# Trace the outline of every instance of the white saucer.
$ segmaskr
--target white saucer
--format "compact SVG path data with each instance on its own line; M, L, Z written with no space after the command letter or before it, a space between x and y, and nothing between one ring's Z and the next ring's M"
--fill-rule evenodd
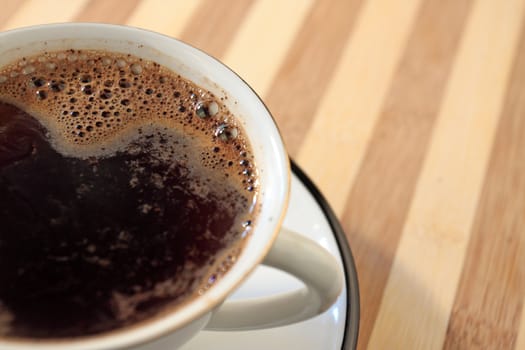
M205 350L209 349L220 350L282 350L294 349L311 350L331 350L354 349L357 341L359 314L359 301L357 281L354 264L343 232L335 216L319 192L305 174L296 165L292 164L293 172L289 210L284 221L285 226L314 240L324 247L336 257L345 273L345 287L334 305L324 313L310 320L287 326L263 330L230 332L202 331L182 347L181 350ZM260 265L242 286L230 298L251 298L285 292L303 287L300 282L286 274L271 268Z

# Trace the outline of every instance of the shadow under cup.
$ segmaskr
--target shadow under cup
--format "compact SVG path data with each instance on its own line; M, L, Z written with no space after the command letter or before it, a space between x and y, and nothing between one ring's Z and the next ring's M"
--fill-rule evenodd
M98 335L67 340L34 342L21 340L0 340L0 349L104 349L123 348L143 343L170 333L170 338L176 337L175 344L182 344L202 328L209 318L209 312L220 305L262 260L270 249L276 237L285 213L288 200L290 176L289 161L276 125L263 103L249 86L228 68L212 57L182 42L156 33L129 27L101 24L85 24L73 23L31 27L0 33L0 67L26 56L32 56L44 51L56 51L70 49L88 49L130 54L137 57L156 62L218 96L224 95L229 96L224 102L240 123L251 145L259 175L258 212L255 226L240 255L232 268L203 295L184 303L173 312L160 315L125 328Z

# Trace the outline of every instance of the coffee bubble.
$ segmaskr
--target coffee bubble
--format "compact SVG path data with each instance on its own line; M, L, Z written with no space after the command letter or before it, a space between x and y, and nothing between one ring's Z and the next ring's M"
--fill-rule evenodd
M46 63L45 66L47 69L51 71L56 69L57 67L56 63L50 62L48 63Z
M224 142L232 140L238 137L238 129L229 125L225 124L220 124L217 128L215 132L215 136Z
M88 50L69 50L61 52L47 52L34 57L26 57L0 69L0 101L11 103L37 117L50 133L54 147L66 155L85 157L112 154L127 146L138 130L145 126L170 129L201 144L202 148L213 151L197 155L199 162L212 170L221 169L224 177L247 179L257 176L250 165L241 164L243 159L253 156L240 153L248 148L244 137L231 113L222 103L223 97L218 97L156 63L129 56ZM243 191L252 191L257 187L253 184L241 185Z
M138 75L141 74L143 69L141 65L135 63L131 65L131 71L134 75Z
M122 68L126 67L127 63L124 59L117 59L116 64L118 68Z
M27 66L26 66L22 69L22 73L25 75L27 75L35 72L35 67L31 65Z

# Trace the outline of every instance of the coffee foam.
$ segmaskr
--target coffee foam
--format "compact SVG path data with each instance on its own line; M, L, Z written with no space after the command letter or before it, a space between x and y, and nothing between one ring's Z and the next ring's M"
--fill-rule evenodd
M254 203L245 202L256 199L257 177L249 145L240 126L220 98L154 62L127 55L104 52L70 50L59 52L46 52L38 56L23 58L0 69L0 101L12 104L34 116L47 130L49 140L55 149L63 155L85 159L93 157L108 157L120 151L133 152L137 140L148 138L152 143L151 151L163 161L174 161L187 165L189 169L201 169L203 182L193 184L193 191L204 198L208 195L209 189L217 184L213 181L227 181L250 196L240 196L235 191L223 194L235 211L239 206L253 210ZM133 312L138 304L151 296L179 294L189 280L196 276L194 271L190 271L178 281L167 281L144 293L138 291L132 297L114 293L112 301L117 318L126 318ZM194 291L201 295L231 268L242 248L242 242L232 242L231 248L226 250L200 272L205 278L195 280ZM13 318L0 302L0 332ZM235 227L244 227L243 237L251 230L250 217L244 217L244 225L237 223ZM138 167L130 171L130 186L134 186L134 173L142 170ZM141 210L146 211L151 210L152 205L146 202ZM157 174L152 174L151 183L157 183ZM96 264L107 264L112 262L96 260Z
M37 56L25 57L0 69L0 100L12 104L34 116L43 124L55 149L64 155L82 158L109 156L125 148L140 133L147 129L172 130L185 138L193 139L201 145L200 164L213 169L222 169L228 176L239 177L245 189L253 191L256 186L252 157L241 127L222 102L225 97L219 98L157 63L129 55L95 51L68 50L59 52L45 52Z

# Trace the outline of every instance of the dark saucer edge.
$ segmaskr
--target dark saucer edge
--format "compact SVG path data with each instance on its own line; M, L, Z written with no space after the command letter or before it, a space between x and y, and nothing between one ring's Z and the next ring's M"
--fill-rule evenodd
M344 269L347 294L347 305L345 325L345 332L343 337L342 350L356 349L359 331L360 303L358 278L354 260L344 231L338 219L325 198L312 181L300 167L290 158L291 167L292 171L305 186L315 199L326 217L333 232L342 258Z

